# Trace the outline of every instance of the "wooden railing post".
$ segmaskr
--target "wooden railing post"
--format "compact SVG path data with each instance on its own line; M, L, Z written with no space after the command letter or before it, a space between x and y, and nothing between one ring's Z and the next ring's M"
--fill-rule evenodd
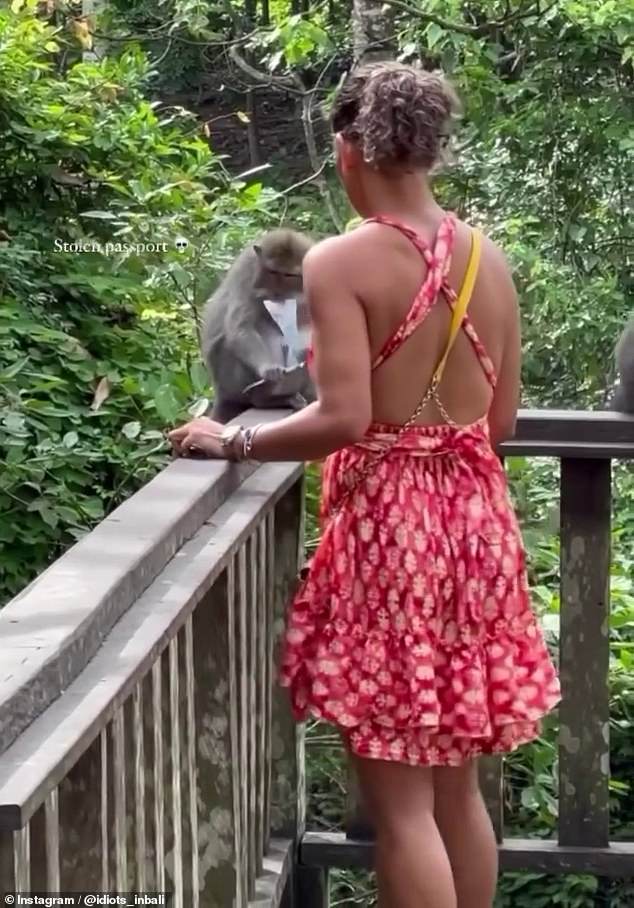
M561 586L560 669L563 697L560 713L559 767L560 779L559 842L569 846L607 846L609 839L609 785L610 763L609 740L609 581L610 559L611 473L609 459L565 459L561 467Z
M271 730L272 738L271 831L273 836L292 840L297 846L305 828L305 760L304 729L295 722L291 712L287 692L280 689L275 682L273 689ZM296 587L298 571L303 558L304 514L304 488L302 479L278 503L275 513L275 580L273 625L278 655L273 664L278 665L289 601ZM292 906L302 908L298 893L300 869L294 860L286 896Z

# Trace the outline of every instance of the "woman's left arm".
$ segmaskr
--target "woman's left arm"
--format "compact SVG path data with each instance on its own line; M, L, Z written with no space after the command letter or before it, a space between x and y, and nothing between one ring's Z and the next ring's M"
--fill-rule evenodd
M354 291L354 269L346 236L321 242L306 255L303 268L304 289L311 315L314 377L319 399L297 413L259 428L253 440L250 457L259 461L303 461L320 460L334 451L362 438L371 422L372 411L371 388L371 356L364 308ZM204 444L205 421L211 436L225 428L209 421L195 420L200 427L194 445L211 456L219 456L211 442ZM187 429L185 425L169 435L178 452Z

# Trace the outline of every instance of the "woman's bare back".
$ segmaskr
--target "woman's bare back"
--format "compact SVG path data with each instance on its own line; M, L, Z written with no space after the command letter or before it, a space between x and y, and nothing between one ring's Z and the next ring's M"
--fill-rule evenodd
M428 267L412 240L399 230L383 224L370 223L358 228L358 240L364 243L364 266L359 271L359 297L365 309L373 360L405 319L428 273ZM428 385L447 342L451 317L451 310L442 291L423 322L391 357L373 372L373 418L378 422L401 424L410 417ZM502 368L509 328L516 314L516 297L508 267L499 249L490 241L485 240L479 270L469 308L469 316L497 374ZM452 350L439 390L442 403L455 422L461 424L472 423L488 412L493 400L493 389L470 339L461 331ZM463 283L471 246L471 230L465 223L457 222L453 253L447 279L449 286L458 294ZM427 221L409 222L405 226L416 232L431 250L444 215L440 211ZM443 420L433 400L416 421L420 424L434 424Z

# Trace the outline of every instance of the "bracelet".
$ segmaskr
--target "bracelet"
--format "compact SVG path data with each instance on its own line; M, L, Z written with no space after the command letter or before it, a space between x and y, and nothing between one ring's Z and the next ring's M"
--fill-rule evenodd
M241 458L239 459L246 460L251 459L253 444L257 433L261 428L263 424L259 424L253 427L241 428L242 445Z

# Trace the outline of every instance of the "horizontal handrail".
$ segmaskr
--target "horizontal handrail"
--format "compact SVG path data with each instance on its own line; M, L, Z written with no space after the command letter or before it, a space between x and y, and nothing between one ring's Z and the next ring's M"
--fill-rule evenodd
M500 446L500 453L506 456L520 455L569 458L634 459L634 416L607 411L539 410L524 409L519 411L515 437Z
M127 698L192 611L211 588L258 522L265 506L272 507L299 476L300 466L292 464L267 464L249 478L178 553L114 627L95 656L59 698L38 717L0 757L0 829L17 830L25 826L51 790L58 784Z
M0 755L67 688L93 658L108 633L181 548L257 467L253 465L191 460L176 460L111 514L54 563L0 611ZM252 411L243 415L242 422L251 423L279 418L285 411Z

